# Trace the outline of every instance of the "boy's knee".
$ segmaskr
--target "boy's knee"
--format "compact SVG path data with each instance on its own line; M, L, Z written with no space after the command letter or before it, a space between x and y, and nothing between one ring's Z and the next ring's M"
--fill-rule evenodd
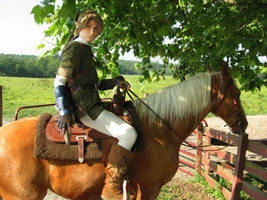
M130 150L136 141L137 137L137 133L135 129L131 126L130 125L127 129L127 131L119 138L119 142L118 144L125 148L125 149Z
M131 131L129 131L128 136L128 137L130 140L135 142L137 138L137 132L136 131L132 126Z

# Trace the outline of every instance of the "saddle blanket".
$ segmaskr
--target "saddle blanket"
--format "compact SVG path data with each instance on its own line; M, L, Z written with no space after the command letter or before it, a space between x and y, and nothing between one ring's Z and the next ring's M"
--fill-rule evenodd
M52 117L52 115L48 113L43 113L40 117L37 123L36 134L35 140L34 151L33 153L35 157L42 159L54 160L58 160L71 161L78 162L78 144L73 144L67 145L63 143L58 143L48 140L45 134L46 128L49 121ZM88 142L84 143L84 161L101 161L102 157L101 142L93 142L87 143Z

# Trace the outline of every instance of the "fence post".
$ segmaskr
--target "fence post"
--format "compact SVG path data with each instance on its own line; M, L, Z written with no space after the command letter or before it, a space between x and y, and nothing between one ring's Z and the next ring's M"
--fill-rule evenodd
M237 160L235 166L235 173L234 182L232 186L231 200L238 200L240 196L240 192L242 184L243 175L243 171L245 166L245 160L246 152L248 141L248 134L245 134L241 136L238 144L237 156Z
M209 163L207 166L205 163L205 172L208 176L210 174L210 153L207 151L205 151L204 154L205 158ZM211 145L211 137L206 134L205 138L206 142L205 140L204 145L208 145L207 146ZM208 131L210 131L209 128ZM206 133L206 130L205 131Z
M195 166L195 169L198 174L201 174L201 170L202 158L202 147L199 146L203 146L203 137L204 127L202 123L201 124L198 128L197 131L197 148L198 146L196 156Z
M2 91L2 86L0 86L0 128L3 124L3 106Z

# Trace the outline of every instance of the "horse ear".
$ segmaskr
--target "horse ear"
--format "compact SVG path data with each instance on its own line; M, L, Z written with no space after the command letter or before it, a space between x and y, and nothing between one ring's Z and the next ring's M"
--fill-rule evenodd
M225 78L230 79L231 77L231 75L229 67L227 63L225 61L222 65L221 70L222 73Z
M208 72L214 72L214 70L209 66L211 65L207 65Z

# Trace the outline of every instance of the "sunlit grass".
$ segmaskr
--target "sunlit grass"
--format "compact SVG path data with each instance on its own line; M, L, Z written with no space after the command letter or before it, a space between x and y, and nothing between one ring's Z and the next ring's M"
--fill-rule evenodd
M3 87L3 114L4 118L13 118L15 113L16 109L22 106L36 105L43 104L50 104L55 102L53 91L53 78L28 78L6 77L0 77L0 83ZM242 92L241 98L246 114L252 115L261 114L267 114L267 107L266 103L267 95L267 88L265 87L259 92L252 93L250 92ZM138 75L128 75L124 77L130 82L132 91L134 91L139 97L143 97L145 93L151 94L161 89L174 84L178 82L170 77L166 77L166 79L155 83L145 83L141 84L138 80ZM20 117L38 115L44 112L49 112L54 114L55 110L53 106L51 107L40 108L30 109L24 110L20 112ZM100 95L102 97L110 97L112 93L111 91L105 91L105 93Z

